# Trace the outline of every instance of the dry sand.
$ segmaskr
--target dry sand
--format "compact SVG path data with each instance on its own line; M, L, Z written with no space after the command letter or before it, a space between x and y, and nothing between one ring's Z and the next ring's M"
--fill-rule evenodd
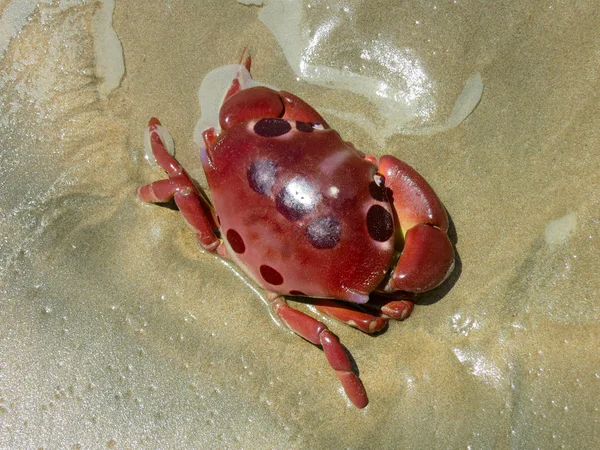
M417 168L433 185L452 216L459 265L447 284L423 298L410 319L373 338L328 320L355 358L371 400L364 411L349 406L321 351L275 325L259 297L216 258L202 254L176 211L142 204L135 197L136 187L164 176L143 158L143 130L149 117L158 115L176 140L178 158L202 185L204 181L192 134L199 115L197 91L203 76L213 68L234 62L245 45L253 51L255 78L298 94L319 109L330 111L364 111L376 120L376 112L362 97L298 82L274 36L257 18L258 8L211 0L198 7L182 0L158 2L117 1L112 23L124 50L125 77L106 99L106 84L99 78L92 34L97 2L43 3L24 15L28 20L3 51L0 70L0 437L0 448L159 447L292 448L591 448L600 441L599 271L600 239L600 18L595 0L568 2L460 2L434 9L435 3L393 8L394 1L376 2L355 24L361 35L388 33L398 47L407 47L427 66L439 108L431 120L444 122L467 77L480 71L485 87L481 104L459 127L433 135L393 135L382 148L374 134L335 114L328 122L357 147L377 155L392 153ZM36 2L2 1L0 7L4 34L11 7Z

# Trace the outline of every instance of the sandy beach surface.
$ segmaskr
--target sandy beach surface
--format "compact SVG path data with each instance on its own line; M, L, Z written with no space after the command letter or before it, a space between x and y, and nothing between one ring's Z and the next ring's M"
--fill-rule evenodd
M3 1L0 5L0 448L594 448L600 441L600 94L600 15L595 1L449 2L303 2L297 31L308 40L284 42L293 17L275 8L286 3L272 0L262 8L231 2L141 1ZM252 51L254 78L299 95L323 113L331 126L358 148L375 155L392 154L412 165L431 183L449 211L459 264L445 285L421 297L411 317L372 337L329 319L323 319L353 355L371 400L362 411L350 406L321 351L276 324L258 294L217 258L201 253L178 211L138 202L135 188L163 177L163 172L144 158L143 132L149 118L157 115L176 141L176 156L202 187L206 185L193 135L199 117L198 90L203 77L216 67L236 62L245 45ZM396 100L409 106L402 114L378 103L385 94L369 92L366 81L353 91L319 77L353 72L397 88ZM478 73L483 84L482 100L464 121L446 126L466 82ZM306 72L308 66L335 69ZM273 29L280 16L284 31Z

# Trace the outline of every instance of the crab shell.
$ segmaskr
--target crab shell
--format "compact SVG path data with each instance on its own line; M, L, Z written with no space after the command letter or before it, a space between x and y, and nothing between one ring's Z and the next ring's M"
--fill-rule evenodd
M203 151L202 160L224 241L231 259L264 289L280 294L338 299L358 303L365 303L386 277L394 256L394 215L376 166L349 144L343 141L337 132L318 124L278 118L264 118L244 121L223 130L214 143Z
M447 234L448 220L445 209L428 183L411 167L391 155L384 155L379 159L359 152L330 128L316 110L293 94L260 86L244 86L249 77L250 59L244 52L237 72L220 107L217 125L209 126L200 133L205 146L200 154L213 199L214 211L185 170L168 151L168 134L155 117L149 120L147 140L155 160L168 173L168 178L138 188L138 196L143 202L160 203L173 200L204 249L233 261L266 290L272 311L292 331L322 348L351 402L361 409L368 404L367 394L344 347L324 323L286 304L285 295L301 295L319 298L314 305L319 311L368 333L380 332L390 319L403 320L412 312L414 294L432 289L446 278L454 266L454 251ZM370 304L361 307L325 298Z

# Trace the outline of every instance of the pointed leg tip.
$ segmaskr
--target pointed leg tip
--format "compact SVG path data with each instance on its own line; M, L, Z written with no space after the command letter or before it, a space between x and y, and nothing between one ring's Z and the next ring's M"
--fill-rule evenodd
M148 125L148 127L151 128L159 126L161 126L161 125L160 121L155 117L153 117L149 120Z
M352 403L356 408L360 409L364 409L369 403L369 401L365 390L361 382L361 388L358 392L350 393L347 392Z
M383 314L387 317L400 321L404 320L410 316L414 307L414 303L412 301L402 300L398 300L394 301L390 301L387 305L382 306L381 310Z
M336 373L341 382L343 389L351 402L356 408L362 409L368 405L369 401L366 391L359 377L353 372L336 371Z
M355 403L355 406L359 409L364 409L368 404L368 400L365 396L364 401L363 401Z
M250 52L247 47L244 47L241 55L239 64L245 66L248 71L250 71L251 67L251 56Z

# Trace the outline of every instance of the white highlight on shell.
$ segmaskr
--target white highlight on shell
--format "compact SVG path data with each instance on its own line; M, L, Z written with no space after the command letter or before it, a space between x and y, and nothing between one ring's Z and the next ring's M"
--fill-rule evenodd
M329 176L333 174L352 156L350 152L346 151L335 151L328 156L320 163L319 168L320 172L326 176Z
M545 231L545 238L546 242L551 248L567 242L576 231L577 223L577 215L575 211L568 214L547 224Z
M337 198L339 194L340 190L337 186L330 186L327 192L329 196L333 198Z
M300 209L301 210L309 211L315 207L321 200L321 196L314 186L306 179L300 176L296 176L288 182L284 189L285 195L282 196L284 203L284 205L292 210Z

